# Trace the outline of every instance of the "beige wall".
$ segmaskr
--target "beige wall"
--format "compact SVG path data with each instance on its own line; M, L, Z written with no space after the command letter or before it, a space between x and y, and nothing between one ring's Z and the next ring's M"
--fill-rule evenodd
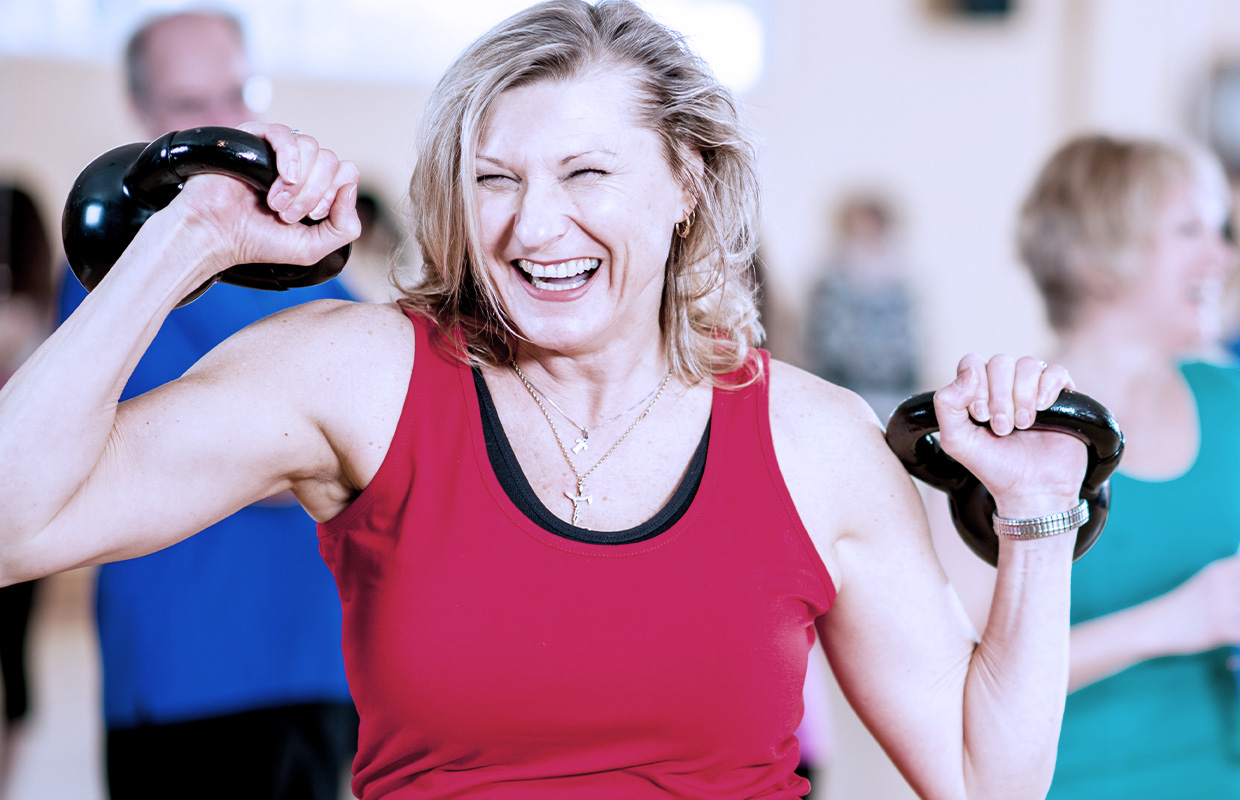
M965 25L929 18L922 0L768 0L768 72L747 100L749 113L764 140L765 223L763 241L777 313L768 321L775 351L796 360L802 296L829 241L825 223L832 202L853 186L878 185L896 198L905 224L903 243L921 304L927 383L945 383L963 351L1045 352L1050 345L1036 297L1012 256L1012 221L1019 199L1041 160L1069 133L1094 128L1123 133L1190 134L1200 85L1216 57L1240 53L1240 4L1230 0L1023 0L1015 17L1006 23ZM100 151L139 138L123 107L118 72L90 64L0 59L0 175L17 175L33 185L54 220L77 171ZM426 87L315 82L275 75L275 98L268 117L301 127L361 165L366 181L399 198L411 166L410 137ZM909 795L837 696L840 758L830 777L831 797L891 799Z

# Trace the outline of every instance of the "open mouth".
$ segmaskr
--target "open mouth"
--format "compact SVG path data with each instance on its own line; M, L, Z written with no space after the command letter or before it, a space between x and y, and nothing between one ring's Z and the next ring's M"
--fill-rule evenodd
M521 259L513 262L536 288L551 291L564 291L578 288L586 283L602 263L599 259L589 258L582 258L551 264L542 264Z
M1213 281L1206 281L1189 287L1186 291L1186 295L1189 301L1196 304L1217 303L1221 301L1223 292L1223 286L1221 282Z

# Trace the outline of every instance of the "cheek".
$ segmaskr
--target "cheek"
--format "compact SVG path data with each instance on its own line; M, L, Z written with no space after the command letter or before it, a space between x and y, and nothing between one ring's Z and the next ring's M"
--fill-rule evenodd
M657 258L661 266L666 259L670 246L674 220L669 221L669 211L665 203L660 203L658 198L642 197L608 198L589 211L597 230L614 231L616 240L628 251L643 258Z
M484 200L480 198L478 205L478 231L484 250L484 256L490 261L502 249L509 235L512 217L508 210L507 205L501 198L489 198Z

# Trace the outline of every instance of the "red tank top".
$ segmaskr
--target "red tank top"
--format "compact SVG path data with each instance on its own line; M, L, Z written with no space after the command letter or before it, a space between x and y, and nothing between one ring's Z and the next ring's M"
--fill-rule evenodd
M362 720L352 788L359 798L587 798L594 800L682 797L737 798L800 798L809 788L795 772L799 753L794 732L803 716L802 689L816 617L828 611L835 589L793 506L775 461L769 427L766 383L714 392L706 465L699 488L688 510L670 529L648 540L622 545L587 544L556 536L528 520L505 494L488 459L472 372L429 340L426 322L413 314L417 354L404 409L386 458L369 486L347 510L320 527L321 553L335 576L343 606L343 645L349 683Z

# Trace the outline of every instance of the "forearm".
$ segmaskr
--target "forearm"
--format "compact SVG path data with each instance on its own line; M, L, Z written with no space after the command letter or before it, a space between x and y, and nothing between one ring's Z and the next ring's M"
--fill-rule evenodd
M1199 626L1201 613L1175 608L1174 591L1130 607L1073 626L1071 630L1071 655L1069 681L1069 691L1075 691L1151 658L1197 652L1222 643L1193 639L1192 632Z
M10 574L16 569L29 569L19 547L42 532L87 480L110 447L120 446L112 441L118 399L128 377L165 317L194 282L192 267L168 268L167 264L184 264L186 258L172 251L172 228L181 224L176 218L152 217L120 263L69 319L36 351L0 391L0 519L4 519L0 578L6 581L27 576Z
M1068 533L1039 540L1001 543L994 598L987 625L969 667L964 696L964 775L969 797L1043 798L1052 778L1068 678L1068 646L1071 555L1076 535Z

